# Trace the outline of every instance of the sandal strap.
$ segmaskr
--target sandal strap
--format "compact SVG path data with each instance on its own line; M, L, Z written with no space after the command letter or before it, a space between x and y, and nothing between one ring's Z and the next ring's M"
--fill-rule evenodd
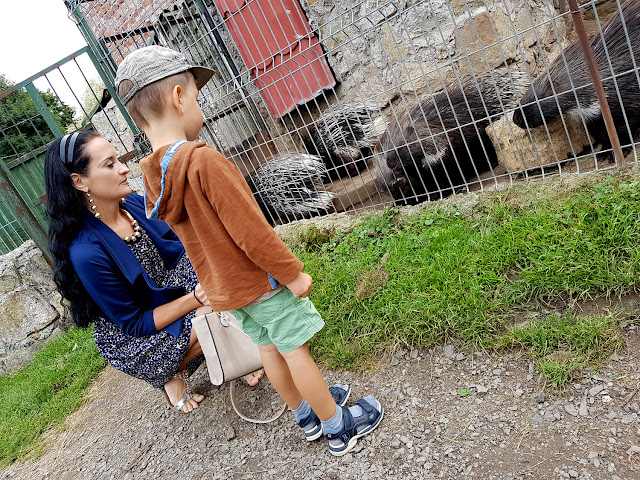
M176 403L173 407L174 410L178 411L194 396L190 394L186 394L181 400Z
M356 402L363 410L365 412L368 414L372 413L375 409L370 403L363 399L361 399Z
M174 375L174 378L179 378L184 382L185 388L185 396L174 405L173 408L174 410L178 411L193 397L191 380L187 370L183 370Z
M337 433L333 434L328 434L325 436L329 439L339 437L344 443L348 443L351 437L353 437L356 433L356 427L355 422L353 416L347 407L342 406L337 408L341 408L343 413L343 427L341 431Z
M343 429L339 432L335 434L327 434L327 438L334 438L339 437L345 444L348 443L351 438L358 435L357 426L364 424L362 423L369 424L372 420L371 416L374 412L378 414L373 418L375 419L379 413L376 408L364 399L360 399L355 403L363 409L363 414L355 418L347 407L337 407L343 409Z

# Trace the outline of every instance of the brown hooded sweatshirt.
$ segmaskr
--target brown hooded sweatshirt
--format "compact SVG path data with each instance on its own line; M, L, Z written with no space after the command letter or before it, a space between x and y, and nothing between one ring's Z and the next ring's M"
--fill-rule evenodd
M158 218L167 222L183 243L199 280L214 310L225 311L243 307L272 288L267 273L284 285L294 280L302 269L303 265L280 239L264 217L246 183L236 167L221 154L200 142L189 142L180 147L171 160L164 174L164 189L162 185L163 174L161 162L169 146L163 147L141 161L140 166L144 175L144 184L147 201L147 216L157 204Z

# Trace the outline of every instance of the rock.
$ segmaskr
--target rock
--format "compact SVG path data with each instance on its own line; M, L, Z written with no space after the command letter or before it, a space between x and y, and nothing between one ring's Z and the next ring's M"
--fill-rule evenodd
M568 473L569 477L572 478L578 478L579 474L577 471L573 470L569 470Z
M627 452L629 455L636 454L640 454L640 446L634 445L632 445L627 451Z
M573 405L569 404L568 404L564 406L565 411L570 415L576 417L574 416L578 416L578 410Z
M229 426L225 431L225 439L228 441L230 441L236 438L236 433L233 427L231 426Z
M60 297L53 282L52 271L38 247L30 240L6 255L0 256L0 374L9 373L29 362L33 356L47 342L61 331L63 309L59 302Z
M587 402L587 398L585 395L581 400L578 413L581 416L587 416L588 414Z
M637 414L623 414L620 422L626 425L630 424L635 423L637 418Z
M604 386L602 385L597 385L588 390L588 395L593 397L594 396L598 394L604 390Z
M444 353L445 357L450 358L454 358L454 353L455 351L453 346L451 345L445 345L444 348Z
M547 125L549 134L544 126L527 130L516 126L512 121L512 112L487 127L486 131L496 150L499 164L506 168L509 172L513 173L555 164L572 157L589 144L588 137L581 123L577 123L572 117L565 116L566 130L561 118Z

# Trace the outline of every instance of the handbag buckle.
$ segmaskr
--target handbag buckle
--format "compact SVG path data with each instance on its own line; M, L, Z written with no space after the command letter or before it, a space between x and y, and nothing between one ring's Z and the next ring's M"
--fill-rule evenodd
M230 325L228 321L227 322L227 317L225 313L221 312L218 312L219 319L220 323L223 327L229 327Z

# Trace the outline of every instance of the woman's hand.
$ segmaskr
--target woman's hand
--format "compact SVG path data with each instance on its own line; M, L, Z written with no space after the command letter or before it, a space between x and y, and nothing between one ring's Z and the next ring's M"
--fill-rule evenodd
M312 290L312 277L304 272L300 272L296 278L291 282L285 285L291 291L294 296L298 298L303 297L307 297Z
M186 293L177 299L157 307L153 310L153 320L157 331L161 330L193 310L195 310L197 315L208 313L212 311L208 298L199 282L192 291Z
M200 283L198 283L195 288L193 293L196 297L196 300L199 300L200 303L205 306L209 306L211 304L210 303Z

